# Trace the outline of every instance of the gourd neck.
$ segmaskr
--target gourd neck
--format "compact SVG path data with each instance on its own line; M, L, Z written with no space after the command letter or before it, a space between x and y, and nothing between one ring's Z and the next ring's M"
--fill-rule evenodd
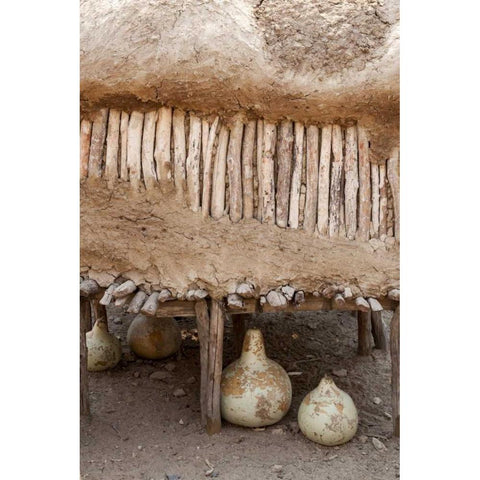
M243 344L242 353L240 358L242 363L251 363L267 359L264 343L263 335L259 329L250 329L246 332Z

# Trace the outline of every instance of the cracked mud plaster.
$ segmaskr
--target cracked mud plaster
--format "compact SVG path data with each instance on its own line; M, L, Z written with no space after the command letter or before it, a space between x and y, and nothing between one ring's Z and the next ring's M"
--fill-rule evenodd
M372 252L368 243L353 242L343 239L325 239L297 230L285 230L272 225L261 224L253 219L232 224L226 216L217 221L210 218L204 219L181 204L174 194L164 195L157 191L136 193L132 192L128 183L118 182L113 191L109 191L103 180L87 180L81 184L81 271L98 281L104 288L119 275L132 279L139 286L159 285L168 288L174 293L187 291L193 284L208 291L213 298L220 298L234 291L238 283L246 279L260 287L259 294L266 294L270 289L288 283L297 289L312 292L330 284L349 285L355 295L384 296L390 289L399 287L399 257L397 249Z

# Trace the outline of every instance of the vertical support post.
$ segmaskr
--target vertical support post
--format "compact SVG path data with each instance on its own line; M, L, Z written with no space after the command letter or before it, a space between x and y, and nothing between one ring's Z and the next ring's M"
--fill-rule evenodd
M108 332L108 327L107 314L105 305L100 304L100 298L96 296L90 300L92 312L92 324L94 324L98 321L99 322L104 322L106 326Z
M394 436L399 437L400 435L400 306L398 306L393 317L390 327L390 347L392 376L391 383L392 389L392 409L393 431Z
M202 425L206 426L207 422L208 387L208 374L209 364L208 360L209 348L209 342L210 320L207 303L204 299L203 299L196 302L195 306L197 326L200 346L200 371L201 369L200 396L201 420Z
M358 355L365 356L370 354L372 349L371 335L370 331L371 319L371 311L364 312L362 311L357 311L358 335Z
M225 309L222 301L212 299L210 309L209 355L208 361L209 365L208 386L207 423L207 432L209 435L219 433L221 429L220 392L220 387L222 370L223 350L223 341L225 313Z
M371 328L372 334L374 341L375 348L386 351L387 349L387 341L385 333L384 328L382 317L382 311L371 311Z
M80 297L80 415L90 415L89 394L87 364L88 353L86 343L86 333L89 328L91 321L90 303L86 297Z
M248 322L249 314L239 314L235 315L232 315L233 334L234 348L236 356L239 357L242 351L243 342Z

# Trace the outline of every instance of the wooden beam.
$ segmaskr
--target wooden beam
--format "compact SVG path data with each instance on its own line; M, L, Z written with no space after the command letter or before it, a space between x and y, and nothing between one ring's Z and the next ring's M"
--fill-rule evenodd
M371 319L371 312L364 312L360 311L357 313L358 333L358 355L365 356L370 355L372 348L371 335L370 331Z
M91 317L90 302L84 297L80 297L80 415L89 415L90 413L88 380L87 363L88 353L86 343L86 334L90 327L91 321Z
M195 303L195 309L198 333L200 348L200 362L201 378L200 397L201 419L202 425L206 426L207 422L207 407L208 397L207 393L208 383L208 376L209 360L208 362L209 343L210 319L206 300L202 299Z
M400 306L398 306L393 317L390 327L390 348L392 371L392 379L391 383L392 387L392 410L393 430L394 436L399 437L400 435L400 357Z

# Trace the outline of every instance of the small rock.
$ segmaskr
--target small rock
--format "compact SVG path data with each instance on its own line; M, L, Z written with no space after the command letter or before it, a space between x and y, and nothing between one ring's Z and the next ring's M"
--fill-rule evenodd
M181 397L186 396L186 392L181 388L179 388L175 390L174 389L173 396L177 398Z
M239 294L235 293L234 293L227 295L227 305L230 307L244 308L244 302L242 298Z
M332 375L339 377L346 377L348 373L346 369L337 369L332 371Z
M251 283L247 282L246 282L239 284L236 289L236 293L241 296L245 298L250 298L254 297L255 293L254 287Z
M369 438L365 435L361 435L358 439L360 442L361 443L363 444L367 443L368 439Z
M290 421L288 425L289 429L292 433L298 433L300 429L299 428L298 422L294 421Z
M291 301L293 298L295 293L295 289L289 285L285 285L287 286L282 286L281 291L282 289L282 292L285 296L288 301Z
M117 325L122 324L123 322L122 318L118 317L117 317L113 319L113 323Z
M382 403L382 399L378 397L374 397L373 399L373 403L377 405L381 404Z
M384 415L386 418L391 420L392 419L392 415L387 412L384 412Z
M336 454L334 455L333 455L324 459L324 461L329 461L333 460L339 456Z
M384 450L386 449L385 445L379 440L377 438L373 437L372 440L372 442L376 450L380 450L378 451Z
M260 305L265 305L267 302L266 297L263 295L261 295L260 298Z
M271 468L272 472L276 473L280 473L283 469L283 465L273 465Z
M320 297L321 295L319 291L313 291L312 295L315 297Z
M297 305L299 305L305 302L305 295L304 291L300 290L300 291L295 292L294 299L294 303Z
M151 374L149 378L152 380L164 380L172 376L171 375L169 372L161 371L156 371Z
M133 373L133 375L135 378L139 378L140 376L140 372L136 371Z
M271 429L271 434L274 435L283 435L285 433L283 429L281 428L273 428L275 429Z
M273 307L277 307L284 306L287 304L287 300L285 296L281 293L274 290L272 290L267 294L266 298L268 303Z
M189 377L186 381L187 384L194 384L196 382L196 378L193 376L191 377Z
M138 445L137 448L138 450L142 450L143 448L143 446L142 445Z
M171 362L170 362L166 364L164 368L169 372L170 372L174 371L176 367L175 363Z
M180 418L179 423L180 425L184 425L185 424L182 418L181 420Z

